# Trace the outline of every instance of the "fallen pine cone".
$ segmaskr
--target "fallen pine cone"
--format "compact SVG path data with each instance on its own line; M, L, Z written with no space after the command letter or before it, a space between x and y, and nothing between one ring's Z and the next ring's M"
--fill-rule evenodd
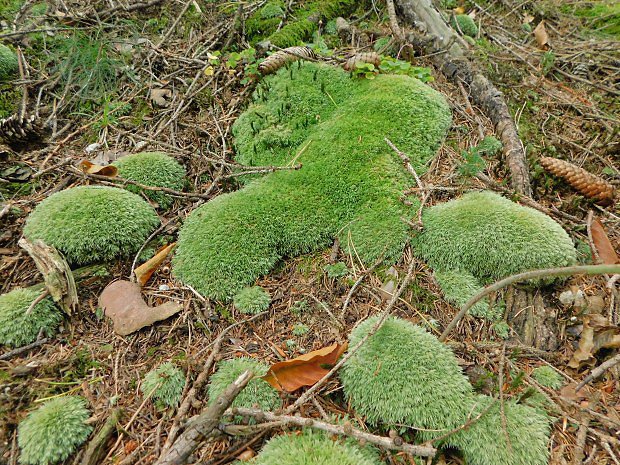
M615 192L613 186L606 181L595 175L569 162L562 160L549 157L542 157L540 163L543 168L554 175L562 178L586 197L593 200L597 203L604 206L609 205L613 202Z
M314 60L318 57L311 48L306 46L292 46L276 52L266 58L258 67L258 71L263 75L275 73L276 71L290 62L305 58L308 59Z
M356 68L357 63L370 63L377 67L381 64L381 59L380 55L375 52L365 52L356 54L348 59L343 66L345 70L350 71Z
M0 120L0 139L4 141L8 146L24 143L33 140L41 140L45 135L44 129L41 125L40 121L35 115L20 118L15 114Z

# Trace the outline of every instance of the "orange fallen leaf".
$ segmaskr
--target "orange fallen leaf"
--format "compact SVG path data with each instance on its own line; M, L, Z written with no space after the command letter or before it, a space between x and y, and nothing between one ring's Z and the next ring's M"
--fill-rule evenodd
M620 263L620 260L608 236L604 227L598 218L591 223L591 233L594 246L602 264L615 264ZM597 255L593 251L593 258Z
M112 165L108 165L104 166L93 163L87 160L82 160L79 164L79 169L83 172L89 174L94 174L102 176L111 177L116 177L118 173L118 169Z
M114 331L118 334L124 336L132 333L142 328L150 325L158 321L164 320L177 313L183 308L181 303L171 301L155 307L148 306L141 296L140 287L138 284L123 280L119 280L108 285L103 291L99 298L99 305L103 310L105 315L112 319L114 326Z
M549 50L549 38L545 27L544 20L539 23L533 31L536 41L540 49L545 50Z
M341 355L346 351L348 344L341 344L335 343L331 345L308 353L291 360L276 363L272 365L266 375L261 377L277 390L282 391L292 392L304 386L312 386L330 371L324 366L333 366Z
M134 270L137 281L141 287L145 285L152 275L160 266L164 261L174 247L176 243L173 243L162 247L156 252L154 256Z

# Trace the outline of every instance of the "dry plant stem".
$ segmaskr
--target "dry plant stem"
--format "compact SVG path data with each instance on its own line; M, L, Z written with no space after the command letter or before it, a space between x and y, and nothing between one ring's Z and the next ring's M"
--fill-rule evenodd
M162 455L156 463L156 465L181 465L185 463L189 457L197 448L204 439L210 436L217 427L223 414L229 407L236 397L252 378L255 375L249 370L243 373L232 383L223 392L207 409L196 418L192 420L190 424L183 434L177 439L169 450Z
M602 375L608 370L620 363L620 353L614 356L606 361L596 368L585 378L576 386L575 391L576 393L583 388L587 384L596 379Z
M148 243L169 225L173 220L169 220L158 228L145 240L140 248L136 253L133 260L129 276L132 282L136 282L136 277L134 272L136 267L137 262L139 257Z
M573 456L572 465L581 465L583 461L585 455L584 450L586 443L587 435L589 428L590 419L587 415L586 418L581 422L578 430L577 435Z
M344 319L348 307L354 294L365 278L371 274L377 266L378 266L382 263L384 259L383 254L371 267L366 270L362 272L361 276L357 279L351 288L347 295L340 314L340 320Z
M39 347L44 344L51 340L48 338L39 339L32 343L12 350L1 355L0 356L0 361L4 360L8 360L13 357L19 355L32 349Z
M321 388L325 385L328 380L339 370L346 361L350 359L357 350L374 334L378 331L385 321L394 311L394 307L400 296L409 283L414 273L416 261L412 260L409 266L408 271L400 286L394 294L392 298L374 326L362 340L355 346L348 351L332 369L315 384L306 391L291 405L283 413L290 414L300 407Z
M393 0L386 0L386 4L390 22L390 27L394 35L401 43L405 41L405 37L403 32L401 28L399 27L397 17Z
M502 349L499 367L498 386L500 409L501 421L503 433L505 437L507 445L508 451L512 454L512 445L508 434L507 427L507 423L505 413L505 406L503 390L504 382L505 356L506 345L504 342Z
M166 441L163 447L164 452L170 448L174 442L180 430L180 424L182 420L188 412L196 398L197 393L201 391L207 381L216 358L220 351L223 340L227 333L236 326L247 324L267 314L269 312L261 312L241 322L235 323L222 330L213 343L213 347L205 363L201 372L198 376L179 407L172 426L169 431Z
M470 308L482 299L488 295L498 291L509 285L533 279L549 277L569 276L583 274L590 275L611 274L620 273L620 265L586 265L582 266L577 266L554 268L535 270L513 275L496 282L492 285L488 286L469 300L466 303L446 328L439 338L440 341L445 341L451 332L460 321L467 313Z
M401 437L396 441L392 438L374 435L358 429L353 428L350 424L340 425L336 425L318 420L314 419L288 415L280 415L252 408L233 408L226 412L226 415L239 415L246 416L268 421L268 426L273 422L283 423L287 426L293 426L311 428L321 430L333 434L350 437L376 445L389 450L401 451L411 455L426 457L434 457L437 451L431 446L419 445L415 445L402 442ZM233 426L227 426L221 429L227 433L239 431L243 429ZM254 425L257 427L262 425Z
M123 412L121 408L115 408L109 416L101 429L93 438L89 443L81 461L81 465L95 465L99 464L103 454L105 446L109 438L115 430L122 416Z
M251 170L242 171L221 176L220 180L221 179L226 179L238 177L246 175L271 173L276 171L285 170L298 170L302 168L302 164L298 164L290 167L282 167L270 166L262 168L250 169Z

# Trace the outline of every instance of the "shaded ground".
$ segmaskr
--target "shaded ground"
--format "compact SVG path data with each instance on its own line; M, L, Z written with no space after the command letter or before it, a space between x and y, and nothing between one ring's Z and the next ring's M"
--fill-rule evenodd
M28 85L28 109L38 109L52 129L46 140L0 153L0 188L1 202L0 260L1 292L41 281L32 259L17 246L25 218L38 202L63 188L96 182L71 169L82 159L100 156L106 161L142 148L166 151L183 163L188 171L188 192L208 192L211 197L238 187L234 178L221 180L229 171L233 153L230 127L252 92L253 84L241 58L235 67L224 64L231 53L247 48L241 19L261 4L248 4L240 15L234 3L198 1L183 12L184 3L157 5L124 13L116 2L50 2L21 8L20 1L0 0L0 40L21 47L29 65L22 78L1 88L0 116L8 116L19 108L24 83ZM604 209L590 203L561 181L544 173L537 160L545 154L565 159L620 185L620 146L618 142L620 85L619 18L615 5L601 11L601 2L557 2L475 2L459 5L474 13L481 30L472 49L490 79L505 92L527 151L537 201L583 220L577 224L560 222L583 247L585 261L588 255L585 219L590 208L601 218L614 244L620 240L620 213L617 206ZM80 308L53 341L31 351L0 362L0 461L16 463L16 424L37 401L71 391L87 396L96 424L102 424L113 404L125 408L125 431L110 443L105 463L152 463L158 456L175 414L143 402L138 386L145 372L163 361L176 361L192 380L198 374L216 336L229 324L246 319L230 305L204 301L170 276L168 265L161 268L143 290L150 304L172 299L185 303L180 315L125 338L113 334L111 323L97 311L97 296L112 278L129 277L130 261L108 265L108 276L88 280L79 286ZM381 289L386 270L381 268L364 281L343 317L340 309L363 267L353 258L328 250L286 261L259 282L274 298L267 317L235 327L228 335L218 357L252 356L271 363L343 340L357 321L382 309ZM464 162L461 153L494 132L488 120L466 100L466 91L447 82L437 70L432 86L443 92L453 106L454 126L424 180L436 186L430 203L446 200L468 189L485 187L478 181L459 174ZM489 324L469 317L453 335L456 351L475 386L496 391L503 343ZM565 369L578 339L581 318L567 308L561 313L562 346L557 352L534 355L522 350L508 350L504 393L517 396L527 391L526 373L548 362L564 374L567 381L580 380L588 373ZM456 312L444 302L426 267L422 263L398 305L397 314L439 333ZM325 31L325 41L343 53L371 48L373 40L390 34L383 4L362 6L350 17L363 32L350 47ZM595 382L585 397L573 400L620 424L617 371ZM258 450L266 432L247 438L209 443L196 456L206 463L227 463L248 447ZM551 443L553 463L569 463L575 450L575 410L556 421ZM180 198L162 216L167 225L155 242L172 241L184 217L207 199ZM619 303L611 303L602 278L581 278L570 281L589 295L605 295L610 324L619 324ZM347 413L337 381L332 381L316 401L329 414ZM584 451L594 463L614 463L599 436L589 433ZM551 50L541 50L525 24L532 28L545 19ZM343 260L351 271L346 278L328 278L324 265ZM508 175L498 158L487 162L486 173L501 182ZM164 107L153 100L152 89L170 90ZM594 419L594 427L612 437L615 433L605 421ZM308 402L301 414L318 417L320 408ZM203 391L189 414L198 413L206 398ZM302 336L291 332L298 322L309 328ZM409 251L396 268L404 276ZM390 463L407 463L405 457L393 456ZM83 151L91 144L99 144L89 155ZM560 288L542 291L557 297ZM219 60L210 54L225 48ZM424 59L416 59L415 66L426 66ZM606 442L617 452L619 442ZM599 363L612 353L601 353Z

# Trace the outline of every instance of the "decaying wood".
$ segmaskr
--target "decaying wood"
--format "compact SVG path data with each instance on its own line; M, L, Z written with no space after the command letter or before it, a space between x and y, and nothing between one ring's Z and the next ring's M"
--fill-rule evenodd
M21 238L18 243L32 258L38 269L43 275L45 286L52 298L69 316L76 307L78 303L77 291L74 278L69 266L63 256L54 248L45 244L39 240L32 242L25 238Z
M122 416L123 412L121 408L117 408L112 411L104 424L101 428L89 443L82 459L79 465L95 465L101 463L101 460L105 451L105 445L112 434L116 429L119 422Z
M186 429L172 446L156 463L156 465L183 465L204 439L208 438L216 429L224 412L228 409L236 397L252 378L255 375L250 371L244 371L234 382L230 384L218 398L208 407L206 411L191 421Z

